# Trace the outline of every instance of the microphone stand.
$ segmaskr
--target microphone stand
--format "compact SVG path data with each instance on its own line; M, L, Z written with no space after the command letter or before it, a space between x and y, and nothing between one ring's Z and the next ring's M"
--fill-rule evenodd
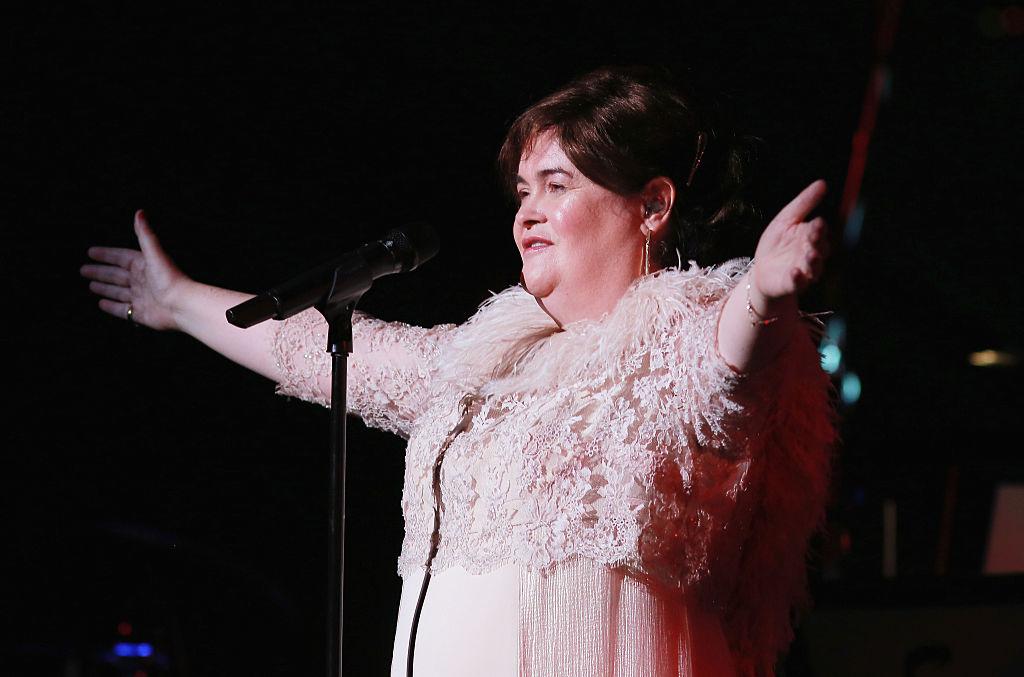
M344 579L346 471L347 457L347 359L352 350L352 317L355 301L344 300L319 304L315 307L326 319L329 327L327 352L331 353L332 367L330 450L328 489L328 505L327 638L327 677L341 677L343 661L342 646L344 610Z
M343 661L342 649L344 609L343 605L344 589L345 513L347 439L346 419L347 407L347 357L353 351L352 318L356 303L371 286L378 271L359 252L345 256L328 267L319 269L316 273L330 274L330 283L325 293L302 280L311 289L301 289L301 293L314 294L317 302L290 306L286 315L280 311L278 298L265 296L253 298L228 310L226 314L229 323L246 328L272 317L281 321L311 304L325 319L329 327L326 351L331 354L332 366L330 450L329 464L328 505L327 591L328 597L326 631L327 677L341 677Z
M353 351L352 316L356 303L371 286L375 278L369 265L361 265L354 270L349 266L340 266L335 269L330 287L323 301L313 305L329 324L327 352L332 356L332 388L329 475L328 492L328 574L327 645L327 677L342 677L343 655L342 649L344 610L345 501L346 487L347 437L346 415L347 411L347 357Z
M272 317L281 321L312 305L325 319L329 326L327 352L331 354L332 368L330 451L328 497L327 666L326 677L341 677L343 661L342 649L344 609L343 605L344 589L345 513L347 438L346 420L347 406L347 357L353 351L352 318L355 305L378 276L412 270L435 255L438 249L437 235L427 224L417 223L389 232L386 240L371 243L289 281L279 287L227 310L226 316L229 323L242 328L247 328ZM330 281L325 293L322 281L329 273Z

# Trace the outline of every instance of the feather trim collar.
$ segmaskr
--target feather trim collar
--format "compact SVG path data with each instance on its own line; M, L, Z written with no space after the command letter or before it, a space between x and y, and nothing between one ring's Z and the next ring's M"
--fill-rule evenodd
M567 324L562 331L526 290L517 285L491 296L467 322L459 326L441 358L439 379L466 393L478 393L483 396L535 392L556 383L576 383L601 369L614 379L628 357L639 353L657 337L679 322L680 317L692 316L699 308L724 297L748 268L749 258L736 258L715 266L701 267L691 260L687 269L668 268L636 280L612 310L595 320L582 320Z

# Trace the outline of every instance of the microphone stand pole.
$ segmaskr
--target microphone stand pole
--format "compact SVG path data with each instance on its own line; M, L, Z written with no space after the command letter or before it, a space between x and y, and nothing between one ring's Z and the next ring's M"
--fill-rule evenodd
M271 318L282 320L311 305L323 315L329 326L327 352L332 355L331 416L328 502L327 661L326 677L342 677L342 655L343 623L346 467L347 359L353 349L352 318L356 304L378 276L413 269L437 253L437 236L426 224L412 224L404 230L400 229L390 232L387 240L367 245L268 292L227 310L228 323L245 328ZM331 281L326 293L322 293L321 276L330 274Z
M343 661L342 646L344 610L345 495L346 485L347 437L346 415L347 409L347 359L352 350L352 317L355 301L344 299L335 303L329 302L315 307L327 321L329 326L327 351L331 354L332 364L331 417L328 500L327 638L327 677L341 677Z
M327 352L332 355L332 390L328 504L327 639L327 677L342 677L343 656L342 649L344 609L343 605L344 585L346 457L347 451L346 417L347 409L347 357L353 351L352 316L356 303L372 285L374 278L371 268L358 259L356 266L339 266L334 272L329 290L321 302L314 305L327 322L329 327Z

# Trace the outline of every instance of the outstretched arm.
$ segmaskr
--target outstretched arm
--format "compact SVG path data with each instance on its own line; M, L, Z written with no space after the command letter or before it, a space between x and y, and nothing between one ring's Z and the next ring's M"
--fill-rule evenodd
M275 381L280 381L281 374L268 348L274 323L266 323L244 330L229 324L224 316L227 309L252 297L252 295L202 284L186 276L174 263L163 249L140 209L135 215L134 229L141 249L93 247L88 250L89 257L98 263L82 265L81 274L90 280L89 289L101 297L99 304L101 311L126 320L130 306L132 321L157 330L177 330L185 332L226 357Z
M225 310L248 299L251 295L198 283L180 271L160 245L141 211L135 215L135 231L141 249L94 247L87 252L96 263L82 266L81 275L91 280L89 289L101 296L99 308L116 317L130 320L155 329L184 331L227 358L277 382L279 392L329 406L331 363L326 351L327 322L312 308L282 322L265 322L243 330L226 322ZM428 394L432 367L452 327L446 324L427 329L396 322L384 322L357 312L353 319L354 352L348 362L348 409L370 425L407 436Z
M819 276L828 253L825 221L820 217L804 221L826 193L825 181L818 180L808 186L772 220L760 237L754 257L754 264L730 293L719 320L718 341L720 354L735 371L745 373L756 371L769 364L788 342L799 322L797 296Z

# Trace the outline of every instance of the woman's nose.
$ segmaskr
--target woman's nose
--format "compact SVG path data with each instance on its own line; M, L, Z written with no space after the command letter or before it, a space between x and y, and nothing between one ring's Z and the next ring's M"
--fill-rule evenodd
M546 220L544 213L535 200L528 196L521 203L517 212L516 219L521 227L525 228L529 228Z

